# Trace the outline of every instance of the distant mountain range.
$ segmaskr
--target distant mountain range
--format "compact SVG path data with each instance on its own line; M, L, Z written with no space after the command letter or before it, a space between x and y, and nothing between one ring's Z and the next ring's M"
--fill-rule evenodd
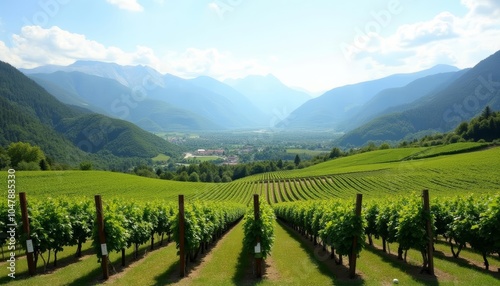
M311 129L322 130L345 131L347 128L342 124L348 121L361 111L364 105L377 95L380 92L387 89L401 87L406 85L413 81L423 77L440 73L458 71L456 67L444 65L439 65L430 69L414 73L406 74L397 74L375 80L335 88L316 98L310 100L295 110L280 125L286 129Z
M463 120L470 119L488 105L495 109L499 108L498 91L500 57L497 52L471 69L460 70L454 66L440 65L415 73L391 75L383 78L334 88L313 99L308 93L285 85L272 75L262 76L251 75L241 79L228 79L223 82L204 76L192 79L184 79L168 74L164 75L146 66L121 66L116 64L90 61L80 61L68 66L44 66L22 71L62 102L75 107L108 116L129 121L148 131L212 131L234 129L278 128L290 131L310 130L344 132L345 136L338 142L341 146L362 145L371 140L382 141L386 140L397 141L416 133L451 130ZM475 95L482 86L490 89L491 97Z
M294 110L303 104L311 98L311 96L305 92L291 88L285 85L275 77L270 74L266 76L251 75L241 79L228 79L223 82L226 83L244 95L256 106L271 120L266 127L272 127L277 123L285 118Z
M149 131L200 130L214 130L260 128L272 127L272 120L277 122L287 116L291 111L310 98L306 93L287 87L272 75L266 77L254 76L232 81L235 88L209 77L203 76L193 79L183 79L169 74L163 75L153 69L142 66L121 66L116 64L90 61L78 61L68 66L44 66L32 69L20 69L64 103L87 108L95 112L128 120ZM154 110L149 109L154 105Z
M500 50L489 57L483 60L471 69L459 73L442 82L437 88L410 104L400 106L398 111L388 112L362 125L343 136L338 143L342 145L351 145L358 146L364 144L368 141L400 140L412 134L426 132L446 132L453 129L462 122L468 120L481 113L487 105L494 110L500 110Z

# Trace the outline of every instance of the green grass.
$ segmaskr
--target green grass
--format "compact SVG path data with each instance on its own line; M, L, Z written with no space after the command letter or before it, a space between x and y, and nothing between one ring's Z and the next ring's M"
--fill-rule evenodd
M442 155L448 155L461 153L473 151L482 149L488 146L488 143L464 142L463 143L459 143L444 145L442 146L430 147L416 154L412 155L409 159L418 159L432 157Z
M421 253L411 248L408 252L408 264L396 259L397 244L390 244L391 254L385 254L379 249L375 249L372 247L368 247L361 253L360 264L363 259L365 252L377 256L388 264L393 266L392 268L399 269L406 273L410 277L401 278L397 273L393 273L394 278L398 278L403 285L497 285L500 278L500 273L496 272L494 266L499 265L498 259L490 258L490 266L493 271L486 271L483 267L470 264L469 261L474 261L482 263L481 255L470 251L465 254L469 260L451 258L451 252L447 245L439 244L435 244L436 250L434 257L434 265L437 278L433 279L423 274L418 274L422 262ZM390 271L390 269L380 269L378 264L371 264L377 266L375 271ZM374 240L375 244L381 246L381 240Z
M58 253L58 268L52 266L53 257L51 262L47 267L47 272L43 273L43 261L39 259L37 267L37 275L29 278L26 257L22 256L18 257L16 268L16 279L13 280L7 276L6 263L2 260L0 264L1 270L0 284L19 285L91 285L101 282L102 277L101 264L97 262L97 257L94 253L91 247L91 243L87 242L82 248L84 256L78 259L74 257L76 251L76 247L65 247L63 252ZM142 245L139 250L140 255L140 259L136 261L133 257L134 248L131 247L126 250L126 261L127 265L124 271L135 268L129 266L133 263L141 264L148 263L149 257L161 257L161 262L156 262L158 268L164 269L178 261L176 254L175 244L172 243L161 248L157 248L152 253L149 249L149 244ZM116 276L114 269L121 272L121 253L112 252L110 255L110 260L113 266L109 268L111 277ZM43 255L47 260L47 254ZM157 237L155 241L160 241Z
M177 280L179 276L179 258L177 255L177 250L174 243L170 243L169 245L159 250L149 253L148 256L136 262L123 272L124 273L111 278L106 284L117 285L160 285L169 284Z
M52 171L48 172L34 171L20 171L16 173L16 188L17 192L26 192L28 199L31 198L43 199L49 197L84 197L91 198L97 194L103 195L103 200L114 198L132 199L137 200L148 201L161 199L170 200L175 200L179 194L184 194L187 199L195 199L200 193L211 190L219 186L213 183L190 183L147 178L129 174L117 173L101 171Z
M163 154L159 154L151 159L153 160L151 161L156 162L160 162L164 161L165 162L169 160L170 158L170 156Z
M249 177L233 182L234 189L244 189L246 184L255 184L253 188L246 192L247 196L258 190L264 190L265 195L269 189L271 194L277 193L272 186L278 181L285 186L290 197L304 197L299 193L317 193L316 198L328 198L335 197L352 199L356 193L363 193L366 199L379 198L425 189L429 189L432 196L453 196L472 193L481 194L492 194L500 192L500 177L496 174L500 167L500 147L480 151L449 155L445 155L416 160L402 160L412 154L420 152L420 148L399 149L375 151L329 161L308 168L290 171L282 171L262 174ZM271 196L269 200L273 203L280 201ZM200 196L205 197L206 193Z

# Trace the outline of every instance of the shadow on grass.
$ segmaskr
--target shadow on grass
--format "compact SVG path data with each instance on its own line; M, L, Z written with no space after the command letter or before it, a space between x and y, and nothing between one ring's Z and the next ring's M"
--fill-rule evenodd
M146 244L142 245L139 249L139 255L137 259L134 256L134 251L132 251L125 256L126 266L121 266L121 253L114 252L113 255L117 255L113 262L110 262L109 267L109 274L111 279L113 276L125 271L130 267L132 263L141 261L142 259L146 259L147 253L152 252L158 251L169 245L169 243L164 241L162 246L160 242L156 242L154 250L150 251L150 244ZM96 268L90 272L83 276L82 276L68 284L76 286L79 285L92 285L104 282L102 278L102 273L101 264L97 262L97 258L95 256L88 259L96 259Z
M156 282L155 285L163 285L176 283L189 276L191 272L195 271L199 267L201 267L203 262L205 258L216 246L222 239L226 235L242 220L238 218L238 220L232 223L231 225L216 241L209 244L207 249L205 249L203 253L199 253L198 256L194 262L188 261L185 271L185 277L180 277L180 263L179 258L180 257L176 256L176 262L170 266L167 270L154 278Z
M166 271L155 277L155 281L156 281L155 285L164 285L176 283L187 277L201 265L204 260L205 256L208 255L214 246L215 245L210 245L209 249L207 249L204 253L200 253L194 262L189 261L186 266L185 273L185 277L180 277L180 260L178 256L176 256L176 262L169 267Z
M236 267L236 271L233 276L231 281L236 285L255 285L259 283L262 279L255 277L253 271L254 264L251 262L252 256L246 253L244 247L242 247L238 257L238 263ZM264 262L263 267L263 277L265 274L265 269L266 264Z
M180 263L178 259L176 262L169 267L166 271L159 275L155 277L155 281L156 281L155 285L164 285L171 284L179 282L182 278L181 276L180 278Z
M242 247L239 255L238 256L238 263L236 266L236 271L231 279L235 285L240 285L245 279L247 275L248 277L248 270L250 267L250 258L248 254L246 253L244 248Z
M313 242L302 236L279 219L277 221L280 226L285 230L287 234L300 243L300 247L306 252L309 258L313 263L318 265L320 272L326 276L330 277L333 285L365 285L364 279L358 275L353 279L349 279L349 268L344 265L336 265L333 259L329 258L331 252L323 251L322 247L318 245L314 245ZM343 259L346 263L347 260Z
M367 251L382 258L383 261L391 265L391 267L395 268L403 272L412 277L414 281L423 285L439 285L439 282L436 276L430 275L426 273L421 273L422 267L406 263L398 258L395 254L384 253L382 250L377 248L373 246L368 245L364 248Z
M444 251L436 250L434 252L434 257L456 264L461 267L472 269L479 272L483 274L487 274L497 279L500 279L500 271L495 270L490 264L490 270L486 270L484 266L477 265L485 262L481 261L475 261L476 263L472 262L472 261L465 258L460 257L456 258L451 255L448 255L443 252ZM448 243L439 240L436 244L445 245L449 247ZM496 260L492 257L488 257L489 261L491 259ZM465 248L462 252L466 251ZM475 254L482 255L477 253Z
M65 267L81 261L84 259L89 259L88 255L92 255L94 251L90 248L82 251L82 257L76 257L76 255L69 255L65 257L61 258L57 260L57 267L53 267L53 254L52 252L51 262L47 264L46 270L44 273L44 268L43 261L40 257L38 260L36 270L36 276L50 275L59 270ZM29 279L30 277L27 269L21 272L16 272L15 277L16 280L21 279ZM12 280L13 279L7 276L2 276L4 277L0 277L0 285L2 285ZM20 262L18 259L17 263L27 263L26 256L24 254L21 256L22 260ZM45 259L47 259L47 252L44 256Z

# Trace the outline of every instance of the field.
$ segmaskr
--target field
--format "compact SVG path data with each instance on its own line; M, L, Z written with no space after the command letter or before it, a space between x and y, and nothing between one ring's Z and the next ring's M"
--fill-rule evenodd
M92 198L96 194L102 195L104 202L116 198L141 201L176 200L179 194L184 194L188 203L197 200L230 201L249 204L253 194L259 194L270 204L289 201L339 198L353 201L356 193L362 193L365 201L378 200L393 196L417 193L424 189L430 189L431 198L439 197L443 198L476 194L500 194L500 188L500 148L483 146L473 143L459 143L450 146L380 150L332 160L305 169L267 173L244 178L230 183L216 184L167 181L117 173L97 171L16 172L16 189L27 193L28 198L42 201L48 197ZM131 266L121 269L117 266L117 271L106 284L127 285L158 285L174 283L180 285L302 285L307 280L307 284L330 285L389 285L395 277L404 285L493 285L500 281L500 274L496 271L500 264L498 256L490 257L490 272L483 269L481 255L465 248L461 259L452 259L448 245L443 242L437 242L435 263L437 276L433 278L418 272L420 263L419 252L413 251L408 252L408 263L397 260L395 254L385 254L380 249L380 241L375 240L375 247L368 247L362 252L358 262L359 276L353 280L346 278L346 267L336 265L309 241L281 223L276 222L276 243L266 264L266 272L262 281L256 281L248 271L249 262L242 252L242 223L238 224L210 249L192 269L188 277L181 279L177 278L178 263L173 242L154 251L148 251L146 246L141 247L144 258L135 261L130 255ZM88 243L84 247L87 255L80 259L73 258L74 248L68 248L60 254L63 266L33 278L10 281L14 285L85 285L99 283L99 267ZM19 258L19 277L26 277L26 266L24 258ZM110 256L115 265L119 264L117 254ZM0 283L9 281L4 274Z
M119 173L93 171L19 172L17 185L18 191L25 191L29 197L39 198L64 196L92 196L99 193L105 198L131 198L147 201L154 199L174 200L179 194L184 194L188 199L233 201L248 204L253 194L259 194L265 197L268 202L275 203L286 201L329 198L345 198L350 199L358 192L364 194L366 199L380 198L385 196L429 189L433 196L448 196L473 193L478 194L499 192L500 178L494 170L500 169L500 148L490 148L485 150L451 155L436 156L424 159L404 160L413 154L417 154L427 149L409 148L406 149L382 150L336 159L304 169L266 173L248 177L229 183L222 184L167 181L140 177ZM468 142L454 147L470 148Z
M151 159L155 162L164 162L168 161L168 160L170 157L164 154L159 154Z

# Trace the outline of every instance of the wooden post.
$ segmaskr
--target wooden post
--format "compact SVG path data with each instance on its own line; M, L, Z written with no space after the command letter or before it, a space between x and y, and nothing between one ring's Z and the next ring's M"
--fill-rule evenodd
M259 195L255 194L254 195L254 220L256 221L260 220ZM262 258L260 257L255 257L255 276L258 278L262 277ZM260 237L256 237L256 240L257 244L260 244Z
M353 237L352 247L352 251L349 257L349 276L351 279L355 278L356 272L356 262L357 256L356 252L357 242L357 236ZM362 203L362 194L357 194L356 199L355 215L358 217L362 216L361 215Z
M25 192L21 192L19 193L21 213L23 225L23 230L26 234L27 240L26 239L26 244L27 254L26 252L28 267L29 275L33 277L36 273L36 269L34 261L34 257L33 253L34 251L32 241L30 235L30 229L28 213L27 206L27 201L26 194Z
M427 270L429 274L434 275L433 253L433 237L432 230L431 221L429 218L426 223L426 230L428 239L427 252L428 259ZM429 216L430 218L430 209L429 192L426 188L422 191L423 201L423 206L425 214Z
M99 238L99 242L101 246L101 252L102 256L101 261L101 266L103 274L103 279L106 280L109 278L108 257L108 255L106 243L106 239L104 229L103 213L101 196L99 195L95 195L95 202L97 219L97 223Z
M186 273L186 262L185 241L185 223L184 202L184 197L183 195L179 195L178 199L179 205L179 244L180 266L180 277L185 277Z

